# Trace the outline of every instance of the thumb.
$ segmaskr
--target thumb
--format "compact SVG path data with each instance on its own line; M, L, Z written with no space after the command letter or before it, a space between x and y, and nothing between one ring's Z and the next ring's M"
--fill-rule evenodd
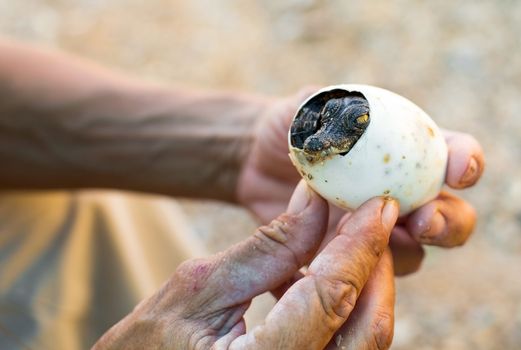
M363 288L386 248L390 233L400 211L397 202L380 198L375 198L368 201L355 211L338 230L338 234L311 263L305 276L291 286L267 316L264 324L239 337L235 340L231 349L256 348L251 346L265 339L262 348L309 349L323 349L335 333L349 317ZM385 286L382 288L392 288L392 286Z
M294 191L286 212L267 225L259 227L251 237L227 250L217 257L217 268L210 278L216 282L222 293L220 297L223 304L234 305L248 301L257 295L277 287L287 280L302 266L310 261L317 250L327 228L328 208L327 202L307 186L302 180Z

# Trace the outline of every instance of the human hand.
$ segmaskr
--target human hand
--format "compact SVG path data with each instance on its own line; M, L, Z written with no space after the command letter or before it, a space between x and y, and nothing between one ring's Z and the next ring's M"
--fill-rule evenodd
M240 203L247 207L263 223L267 223L282 211L289 199L292 189L300 177L288 158L287 133L293 116L300 103L318 88L306 88L293 96L275 101L260 120L255 131L254 143L245 161L238 180L237 195ZM391 236L390 244L393 254L396 275L402 275L416 271L420 266L424 253L422 244L428 244L449 247L461 245L467 240L473 230L476 219L475 211L471 205L457 196L443 190L438 197L407 216L400 219ZM453 189L463 189L474 185L479 179L484 169L484 154L479 144L471 135L449 131L444 131L449 152L446 184ZM330 206L329 234L333 235L341 217L346 213L341 209Z
M340 225L336 236L329 241L324 241L327 227L328 204L301 181L292 197L286 212L266 226L259 227L251 237L219 254L205 259L187 261L180 266L173 275L157 293L137 306L133 312L107 332L93 349L308 349L321 349L341 343L346 348L358 348L384 349L389 347L392 338L394 293L392 262L387 249L389 236L399 211L396 201L374 198L363 205ZM243 315L255 296L275 288L283 295L265 319L265 323L246 332ZM292 283L287 283L304 265L308 265L307 271Z

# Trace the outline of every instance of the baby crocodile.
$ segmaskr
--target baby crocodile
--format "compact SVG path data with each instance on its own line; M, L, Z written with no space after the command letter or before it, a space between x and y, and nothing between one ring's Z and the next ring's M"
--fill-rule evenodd
M329 99L319 113L315 112L308 108L304 109L299 121L299 125L295 125L292 133L294 138L301 136L302 148L307 155L314 160L336 154L340 154L344 155L353 147L365 130L370 121L369 116L369 107L368 102L365 98L358 96L348 96ZM310 128L314 128L313 133L310 133Z

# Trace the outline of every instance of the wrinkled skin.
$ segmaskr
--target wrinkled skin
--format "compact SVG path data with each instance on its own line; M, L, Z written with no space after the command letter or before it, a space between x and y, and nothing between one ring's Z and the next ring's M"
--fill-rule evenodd
M179 266L169 281L155 294L138 305L132 313L106 333L93 349L185 349L189 350L296 349L322 350L343 349L388 349L392 341L394 292L392 260L387 247L390 234L398 216L399 206L395 201L376 198L369 200L339 226L335 238L327 237L328 206L326 201L301 182L297 187L285 212L266 225L259 227L250 237L222 252L208 258L188 261ZM254 297L271 289L280 298L262 324L246 331L243 315ZM309 266L297 279L293 277L303 265Z

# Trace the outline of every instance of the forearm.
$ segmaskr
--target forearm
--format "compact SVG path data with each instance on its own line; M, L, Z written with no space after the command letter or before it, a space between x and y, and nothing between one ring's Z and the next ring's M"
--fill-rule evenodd
M144 83L107 71L70 57L0 41L0 189L91 188L114 188L152 192L180 196L201 197L234 200L235 182L245 152L249 147L254 120L265 108L267 101L262 98L226 93L215 93L182 89Z

